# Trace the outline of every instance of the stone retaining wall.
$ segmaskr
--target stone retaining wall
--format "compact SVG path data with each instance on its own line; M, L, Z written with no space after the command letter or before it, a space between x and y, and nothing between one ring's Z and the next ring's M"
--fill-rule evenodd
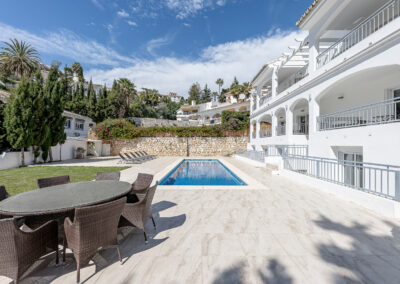
M117 155L121 151L129 150L138 151L143 150L152 155L165 156L205 156L226 155L230 155L234 153L238 150L246 150L247 144L249 141L249 137L245 136L243 137L191 137L187 138L173 137L145 137L128 140L117 139L111 141L111 155Z

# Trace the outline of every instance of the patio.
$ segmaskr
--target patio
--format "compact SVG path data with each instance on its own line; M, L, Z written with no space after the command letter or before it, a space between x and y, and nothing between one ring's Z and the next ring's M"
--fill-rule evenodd
M267 170L248 165L233 158L223 158L240 171L234 170L239 176L248 176L265 185L257 189L238 189L234 190L212 189L157 190L152 209L157 225L157 232L153 228L151 222L147 223L150 239L148 244L144 244L142 231L125 228L119 234L123 264L119 263L116 251L112 249L104 250L96 255L90 265L81 269L81 280L85 283L342 283L346 282L365 283L397 283L400 270L400 221L380 216L358 206L312 188L293 183L282 177L271 175ZM70 252L64 265L55 266L52 255L38 262L20 283L75 283L75 263ZM177 161L179 157L162 157L140 165L135 165L122 172L121 180L132 182L139 171L155 174L158 180L163 176L164 169ZM9 278L0 277L0 283L10 283Z

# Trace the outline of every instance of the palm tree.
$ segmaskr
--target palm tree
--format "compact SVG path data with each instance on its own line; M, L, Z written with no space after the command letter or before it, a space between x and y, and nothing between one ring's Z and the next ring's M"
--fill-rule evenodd
M249 82L244 82L246 83L243 83L242 87L242 91L243 93L246 97L246 99L250 97L252 86Z
M119 97L118 100L120 104L120 110L119 108L118 114L119 118L122 118L127 116L129 112L130 101L132 97L132 96L136 94L135 85L128 79L126 78L122 78L118 80L119 88L120 93L118 97Z
M221 88L224 83L223 79L222 78L218 78L216 81L216 83L219 87L219 94L221 94Z
M32 47L29 43L15 39L10 39L11 42L3 42L6 46L0 48L0 66L3 72L14 75L27 78L31 77L38 68L40 64L40 58L38 53L36 49Z

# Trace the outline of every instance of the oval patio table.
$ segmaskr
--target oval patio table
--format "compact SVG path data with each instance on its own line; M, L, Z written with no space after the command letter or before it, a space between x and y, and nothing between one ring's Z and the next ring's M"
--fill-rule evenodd
M131 191L132 186L129 182L113 181L91 181L87 182L79 182L47 187L22 193L6 199L0 202L0 214L11 216L28 216L48 214L59 213L69 211L80 207L98 204L113 200L126 195Z

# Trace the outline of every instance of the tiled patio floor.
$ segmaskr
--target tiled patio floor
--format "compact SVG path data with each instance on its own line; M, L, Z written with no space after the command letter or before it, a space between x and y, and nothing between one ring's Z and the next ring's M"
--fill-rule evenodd
M103 251L96 255L90 265L82 270L81 279L87 283L295 283L400 283L400 221L383 217L336 197L305 186L293 183L282 177L270 175L266 170L250 166L232 158L225 159L243 172L266 186L258 189L223 190L218 189L172 190L158 190L154 199L153 211L157 225L156 232L148 222L148 231L151 237L149 244L145 245L142 232L138 230L125 229L121 231L121 250L123 257L123 264L118 263L116 251L112 249ZM22 283L75 283L75 264L70 253L65 264L55 267L51 257L42 261L41 266L48 267L36 270L23 279ZM146 172L157 173L179 158L173 157L163 157L143 165ZM141 167L136 165L123 173L122 178L131 182ZM10 283L9 279L0 277L0 283Z

